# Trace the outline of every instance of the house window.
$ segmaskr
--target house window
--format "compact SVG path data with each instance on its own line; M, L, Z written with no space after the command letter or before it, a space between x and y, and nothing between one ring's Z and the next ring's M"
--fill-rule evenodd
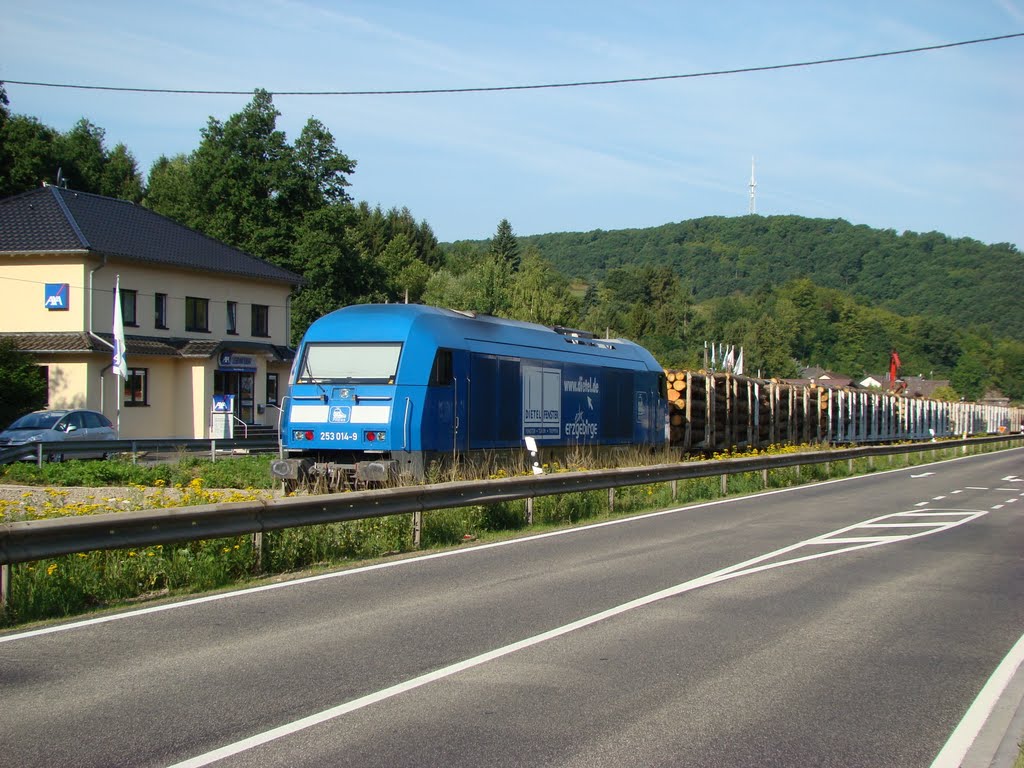
M226 333L230 335L237 335L237 302L233 301L228 301L226 305L227 309L226 322Z
M148 405L148 369L142 368L129 368L124 383L124 406L143 406Z
M269 336L269 307L265 305L252 304L252 327L251 334L255 337L265 337Z
M209 332L209 327L208 313L209 305L209 300L204 298L186 297L186 331L190 331Z
M277 373L268 373L266 379L266 401L268 405L278 405L278 385L279 381Z
M156 293L154 299L154 327L158 329L167 329L167 294L161 293Z
M126 290L122 289L118 291L121 304L121 311L123 323L126 326L137 327L137 292L134 290Z

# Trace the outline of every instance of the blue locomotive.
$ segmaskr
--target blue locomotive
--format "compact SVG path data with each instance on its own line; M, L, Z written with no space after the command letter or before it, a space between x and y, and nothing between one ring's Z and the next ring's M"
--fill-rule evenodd
M282 409L281 437L283 458L273 463L272 474L279 479L295 481L309 474L327 476L333 486L341 473L354 472L359 479L380 480L402 472L420 478L431 464L490 451L523 450L525 439L533 438L541 450L574 446L633 445L659 447L668 443L665 372L648 351L629 341L596 339L584 332L420 305L352 305L332 312L312 323L299 346Z

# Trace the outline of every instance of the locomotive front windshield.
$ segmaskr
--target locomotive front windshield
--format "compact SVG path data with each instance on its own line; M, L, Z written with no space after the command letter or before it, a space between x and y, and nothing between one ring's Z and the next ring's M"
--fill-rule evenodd
M296 378L296 383L393 383L397 372L398 363L402 347L402 343L353 343L324 342L320 343L307 343Z

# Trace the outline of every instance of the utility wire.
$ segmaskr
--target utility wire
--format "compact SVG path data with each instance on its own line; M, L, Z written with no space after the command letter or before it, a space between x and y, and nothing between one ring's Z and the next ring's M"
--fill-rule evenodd
M448 94L532 90L612 85L698 78L807 67L911 54L1024 37L1024 32L1004 35L900 50L800 62L681 74L558 83L454 88L380 90L316 91L268 91L272 96L360 96ZM19 85L42 87L139 93L157 93L199 95L250 95L253 91L185 89L142 88L13 80L7 79L0 82Z

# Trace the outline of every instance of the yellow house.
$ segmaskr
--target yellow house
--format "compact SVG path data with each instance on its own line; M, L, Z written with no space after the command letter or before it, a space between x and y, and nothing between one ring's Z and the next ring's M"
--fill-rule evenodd
M11 338L19 349L34 355L48 381L48 408L89 408L119 418L121 438L169 437L207 438L230 422L237 438L252 425L275 426L294 351L289 348L290 298L300 276L226 245L131 202L50 186L0 200L0 338ZM112 370L114 285L118 282L126 344L127 377L122 381ZM234 417L213 416L214 402L231 404Z

